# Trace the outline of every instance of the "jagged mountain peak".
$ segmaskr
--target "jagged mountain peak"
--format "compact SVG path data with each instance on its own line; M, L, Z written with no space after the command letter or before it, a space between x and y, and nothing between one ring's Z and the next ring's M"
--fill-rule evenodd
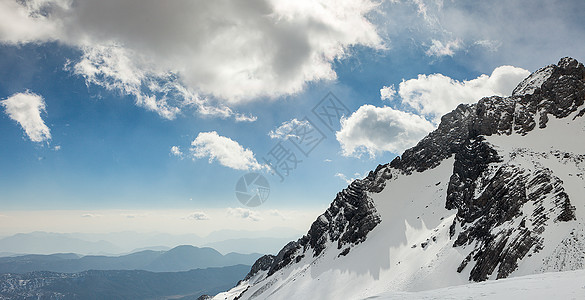
M295 295L354 298L364 297L388 290L413 290L507 277L516 274L529 274L553 270L566 270L584 267L585 242L585 143L581 142L585 135L585 66L571 58L563 58L556 64L539 69L519 84L510 97L484 97L474 104L462 104L442 118L438 128L388 164L380 165L364 179L355 181L338 194L330 206L312 225L307 235L286 245L276 256L266 256L258 260L244 281L233 292L244 298L286 297ZM353 280L360 287L359 292L338 282ZM316 284L314 280L328 282L326 287Z
M574 59L569 57L564 57L555 65L550 65L542 68L533 73L521 82L512 92L512 96L520 96L532 94L538 89L542 88L544 83L550 78L558 78L563 75L575 76L577 78L585 79L585 72L581 63Z

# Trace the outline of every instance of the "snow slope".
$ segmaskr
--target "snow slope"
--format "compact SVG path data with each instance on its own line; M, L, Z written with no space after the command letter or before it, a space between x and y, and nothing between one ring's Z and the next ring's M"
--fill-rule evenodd
M387 292L371 297L364 299L393 299L398 300L421 299L428 300L435 299L439 300L450 299L483 299L506 300L529 299L585 299L585 270L577 270L579 271L557 272L524 276L520 277L455 286L433 290L418 292Z
M449 229L457 211L444 209L448 181L453 169L453 157L444 161L437 167L422 173L407 175L395 170L382 192L370 195L383 221L370 232L366 241L357 245L345 256L338 257L339 251L328 251L316 258L305 256L301 262L265 278L265 273L241 285L232 293L239 294L248 287L246 294L255 295L250 299L364 299L370 297L417 299L437 299L473 295L486 295L486 299L497 298L503 293L514 289L514 281L501 285L501 290L484 293L491 285L469 286L465 288L443 288L468 283L469 271L458 273L453 270L471 252L471 247L454 247L449 235ZM486 139L505 160L499 164L517 163L533 169L533 164L539 164L551 169L555 175L562 179L566 190L576 207L578 221L560 224L553 224L544 232L547 243L562 247L546 247L538 253L526 258L511 277L550 271L563 271L583 268L585 252L583 222L585 218L585 159L577 163L564 158L564 153L585 153L585 142L574 142L585 137L585 119L580 118L576 123L551 118L548 128L533 131L524 136L519 135L507 136L494 135ZM580 236L574 243L581 243L577 248L570 244L563 248L561 242L573 236ZM564 255L562 266L548 265L548 261L559 262L550 257ZM530 285L537 285L544 277L521 279ZM420 291L434 290L426 293L401 293L397 291ZM226 294L219 294L216 299L231 298ZM581 278L585 279L585 272L580 272ZM555 287L549 284L538 288ZM558 275L555 280L567 277ZM563 153L560 157L554 153ZM578 290L582 295L585 290Z
M487 141L494 147L503 158L503 163L517 165L529 170L541 169L548 170L558 178L575 209L576 220L568 222L550 223L542 235L550 246L546 247L524 259L512 276L518 276L550 271L565 271L585 268L585 118L577 116L576 112L563 119L551 118L545 129L535 129L524 136L520 135L503 136L497 135L487 137ZM530 204L523 208L523 215L530 215L534 209Z
M585 268L585 74L585 66L566 57L557 64L546 67L529 76L515 91L516 95L507 98L493 97L485 98L470 106L462 105L442 118L439 128L390 164L379 167L362 180L356 181L338 195L328 210L317 219L306 236L285 246L278 256L260 259L245 280L232 290L216 295L214 299L311 299L423 298L433 296L457 297L471 291L491 297L486 291L493 283L456 287L470 282L537 274L543 272L576 270ZM532 287L544 278L559 280L566 275L527 276L517 281ZM495 283L502 292L514 289L514 278L501 283ZM583 279L584 272L576 272Z

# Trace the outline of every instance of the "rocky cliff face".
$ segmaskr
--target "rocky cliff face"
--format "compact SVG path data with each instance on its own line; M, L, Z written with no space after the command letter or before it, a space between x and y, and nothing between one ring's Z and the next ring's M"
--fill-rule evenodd
M585 153L575 153L556 150L538 151L520 147L503 150L491 142L492 137L524 136L536 129L546 129L551 119L565 119L570 122L585 115L585 67L574 59L564 58L556 64L540 69L521 82L510 97L486 97L471 105L460 105L453 111L443 116L438 128L389 164L379 166L362 180L356 180L336 196L330 207L314 222L306 236L285 246L278 255L261 258L254 266L247 278L265 269L269 277L277 271L301 261L305 256L318 257L325 251L336 251L338 257L345 256L357 245L365 241L371 231L383 221L370 197L385 189L386 183L395 174L406 176L431 170L449 158L454 158L453 169L448 181L444 207L455 212L448 234L451 247L465 249L467 255L457 264L452 266L453 272L467 272L471 281L481 281L491 278L505 278L515 271L523 259L541 251L546 243L545 238L548 227L577 220L576 208L562 180L548 167L541 162L544 158L576 166L577 170L585 170ZM561 241L566 244L584 243L576 238ZM560 262L546 262L549 266Z
M298 240L288 243L276 256L266 255L257 260L246 278L249 278L258 272L264 270L268 271L268 276L288 265L297 262L306 255L317 257L326 247L328 243L333 242L340 251L339 255L346 255L350 250L349 246L358 244L366 239L367 234L380 222L380 218L368 194L382 190L384 185L383 179L385 175L377 176L381 169L377 169L362 180L356 180L338 194L328 209L314 221L307 234Z

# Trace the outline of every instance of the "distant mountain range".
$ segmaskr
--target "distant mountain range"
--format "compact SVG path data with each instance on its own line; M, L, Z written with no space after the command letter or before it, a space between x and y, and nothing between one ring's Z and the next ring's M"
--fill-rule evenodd
M109 242L103 240L97 241L88 241L62 234L57 233L37 232L23 234L21 233L0 239L0 251L11 253L24 253L47 254L63 252L72 252L86 254L95 254L118 253L122 252L121 248Z
M212 248L222 253L236 252L241 253L271 253L276 254L282 247L282 245L287 243L290 239L288 238L238 238L236 239L230 239L204 244L203 246Z
M203 247L211 247L224 254L232 252L245 253L277 253L283 243L301 236L299 232L286 228L274 228L263 231L249 231L227 230L216 231L203 238L194 234L145 233L131 232L97 233L59 233L41 232L21 233L6 237L0 239L0 256L8 256L16 254L36 254L75 253L85 255L116 255L127 254L143 250L167 250L178 245L193 245Z
M0 274L0 299L138 299L195 299L205 294L213 294L231 287L248 272L250 267L245 265L236 265L227 267L199 269L183 272L162 272L158 273L139 270L98 271L94 270L76 273L34 272L23 274Z
M93 255L83 256L71 253L44 255L26 255L0 258L0 273L24 273L36 271L47 271L72 273L90 270L143 270L157 272L175 272L201 268L230 266L240 264L249 266L262 255L257 253L253 254L247 254L231 253L224 255L211 248L201 248L185 245L165 251L146 250L120 256L97 256Z

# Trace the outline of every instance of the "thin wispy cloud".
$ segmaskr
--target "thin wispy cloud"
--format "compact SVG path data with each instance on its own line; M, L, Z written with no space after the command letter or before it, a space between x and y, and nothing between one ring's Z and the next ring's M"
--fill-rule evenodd
M437 40L433 39L431 45L425 53L429 56L434 56L438 57L447 56L453 56L456 50L462 49L462 44L461 40L457 39L444 42Z
M205 213L200 211L198 211L191 213L188 217L187 215L187 219L192 220L199 221L210 220L210 216Z
M232 217L249 220L257 222L257 221L261 221L262 219L258 213L249 209L241 208L233 208L229 207L231 208L227 208L227 214Z
M339 172L335 174L335 178L336 177L342 180L348 184L348 185L352 183L354 180L358 179L362 179L367 176L366 175L367 173L366 174L354 173L353 177L349 178L344 174Z
M82 218L98 218L103 216L101 214L87 213L86 213L81 215Z

